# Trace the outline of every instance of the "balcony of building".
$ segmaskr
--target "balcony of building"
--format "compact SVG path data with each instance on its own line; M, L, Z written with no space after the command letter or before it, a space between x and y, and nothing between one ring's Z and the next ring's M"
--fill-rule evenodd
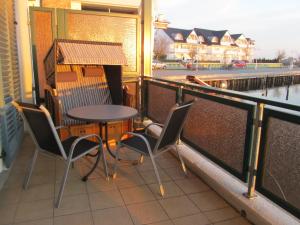
M2 5L0 25L6 29L1 35L0 91L5 94L1 96L1 138L2 156L5 169L0 172L0 225L55 225L62 224L95 225L200 225L299 224L299 136L300 106L253 97L237 92L161 79L156 79L151 76L152 40L152 1L145 1L139 6L124 7L114 4L110 8L107 2L100 7L90 4L88 10L59 9L40 7L29 8L31 31L25 29L28 25L27 14L28 6L22 1L12 4L12 0ZM100 164L85 183L81 179L95 163L95 157L85 157L75 162L74 166L70 171L60 207L54 207L65 166L62 158L39 155L27 190L23 188L23 183L36 146L18 113L12 105L13 100L28 102L38 101L38 104L46 105L56 124L60 105L55 103L56 92L49 88L44 63L44 59L53 42L57 38L121 42L128 63L122 66L123 84L129 88L125 104L137 109L140 113L133 126L145 126L151 122L165 123L170 108L176 104L188 101L192 99L196 100L183 128L179 145L180 152L188 168L187 176L182 172L177 155L172 152L161 155L157 160L158 170L165 188L165 197L161 196L151 161L146 158L142 164L135 164L140 155L125 148L121 150L118 177L106 179ZM114 156L116 147L115 142L122 131L135 128L128 123L113 123L108 128L112 135L108 138ZM77 135L99 132L94 126L81 125L70 129ZM110 173L115 161L106 148L105 153ZM63 65L63 72L81 71L81 68ZM158 127L153 127L151 133L158 136L162 129ZM8 14L13 12L10 7L15 7L16 15Z

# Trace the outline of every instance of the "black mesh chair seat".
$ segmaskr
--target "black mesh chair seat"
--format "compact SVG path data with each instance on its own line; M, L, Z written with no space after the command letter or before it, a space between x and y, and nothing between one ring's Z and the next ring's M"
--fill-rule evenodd
M85 139L82 139L75 147L74 152L72 156L72 158L76 158L78 156L90 151L91 149L95 149L98 145L99 147L99 143ZM63 143L62 144L67 156L69 156L70 151L73 143L77 138L80 138L77 136L73 136L61 142Z
M131 137L121 141L122 145L127 147L136 149L138 151L143 154L149 155L146 144L141 138L136 136L133 136ZM145 137L149 144L152 151L153 151L157 142L157 139L151 136L144 133L138 132L138 133L144 137Z

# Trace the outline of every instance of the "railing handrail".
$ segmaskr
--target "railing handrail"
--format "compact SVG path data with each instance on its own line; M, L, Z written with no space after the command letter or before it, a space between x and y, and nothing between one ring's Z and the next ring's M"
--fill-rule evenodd
M249 94L243 93L238 91L228 90L221 89L213 87L201 86L196 84L188 83L177 81L166 79L154 77L150 77L146 76L144 78L156 81L168 83L176 85L190 88L194 88L200 90L208 92L214 92L214 93L242 99L258 103L262 103L268 105L279 107L300 112L300 105L296 105L294 104L277 101L269 99L265 97L255 97Z

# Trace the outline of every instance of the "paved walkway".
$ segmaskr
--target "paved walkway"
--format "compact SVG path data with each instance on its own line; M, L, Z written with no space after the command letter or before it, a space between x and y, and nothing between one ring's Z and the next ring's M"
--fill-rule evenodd
M239 78L244 77L242 78L257 77L271 75L281 75L285 73L292 74L300 74L300 68L295 68L292 70L286 69L288 68L266 69L261 68L256 70L254 69L247 69L239 70L241 69L225 70L201 70L197 71L189 70L153 70L153 76L156 77L163 78L180 80L183 79L188 75L192 75L204 80L211 80L228 79Z
M0 194L0 225L82 225L138 225L142 224L165 225L251 225L215 192L199 178L190 172L188 178L184 176L179 166L179 162L170 154L166 154L158 158L159 170L165 186L166 196L163 200L159 194L153 169L150 161L146 159L144 164L135 166L129 165L120 165L118 176L115 180L105 181L102 168L98 168L86 183L82 182L80 178L90 167L93 159L85 158L75 163L75 168L71 170L60 209L53 208L54 200L57 195L60 182L64 169L64 165L61 160L40 155L28 190L23 190L21 187L27 165L31 157L34 146L29 136L25 136L20 153L13 167L8 180ZM130 159L135 159L139 156L129 151L123 151L121 156ZM107 156L110 168L113 161L111 157Z

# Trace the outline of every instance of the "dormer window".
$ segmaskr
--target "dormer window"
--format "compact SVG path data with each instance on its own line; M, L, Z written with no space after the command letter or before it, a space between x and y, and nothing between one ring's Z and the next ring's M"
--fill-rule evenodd
M191 34L190 37L191 39L196 41L197 40L197 36L193 34Z
M175 33L171 35L173 36L174 40L183 41L183 35L180 33Z
M218 43L218 38L215 36L214 35L211 39L211 42L214 43Z
M198 39L200 43L205 42L204 37L200 35L199 37L198 35Z
M222 40L225 42L231 42L231 39L229 35L225 35Z

